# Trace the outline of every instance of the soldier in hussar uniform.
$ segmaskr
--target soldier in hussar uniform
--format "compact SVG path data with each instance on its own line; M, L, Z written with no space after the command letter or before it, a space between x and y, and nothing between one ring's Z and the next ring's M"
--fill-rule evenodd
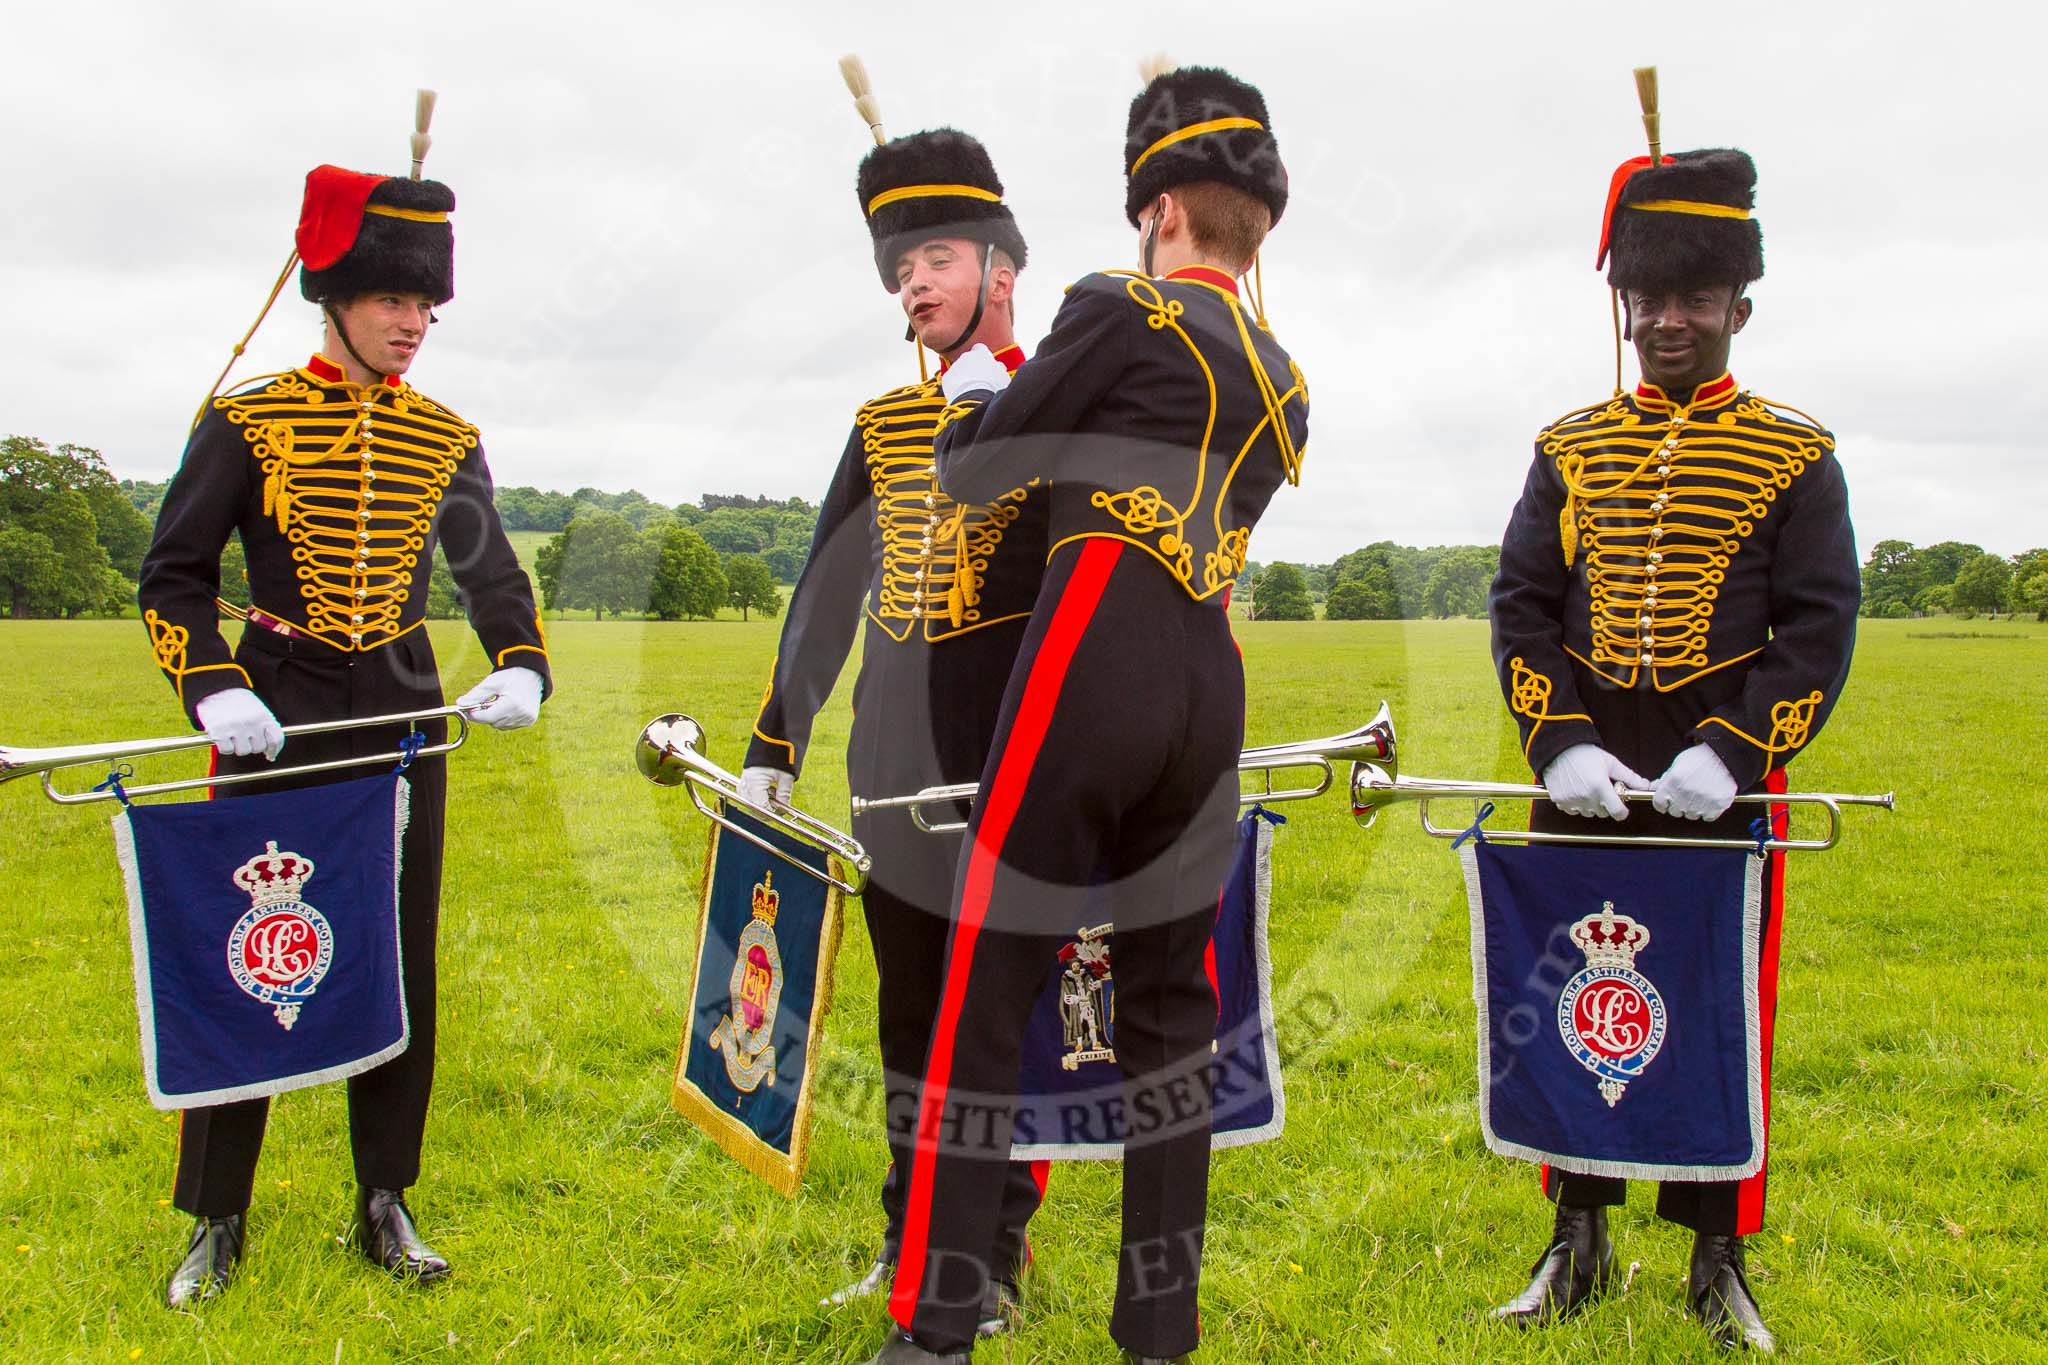
M1784 790L1784 766L1816 736L1838 699L1849 668L1859 596L1858 563L1834 438L1804 414L1741 389L1727 368L1733 338L1753 316L1747 288L1763 274L1760 227L1753 217L1755 166L1742 151L1710 150L1625 162L1612 180L1601 247L1642 372L1637 388L1568 413L1540 433L1525 489L1508 525L1490 604L1495 662L1529 762L1550 795L1532 817L1537 829L1588 831L1588 817L1623 822L1616 835L1747 835L1752 815L1731 802L1739 791ZM1689 1307L1725 1341L1767 1350L1774 1344L1746 1282L1743 1238L1762 1228L1765 1174L1737 1182L1663 1182L1657 1212L1694 1230ZM1605 1210L1624 1201L1624 1181L1545 1169L1545 1192L1557 1203L1553 1237L1524 1292L1494 1313L1522 1326L1565 1316L1608 1283L1614 1260ZM1760 960L1766 1106L1784 880L1783 854L1770 856ZM1653 811L1627 808L1615 785L1654 788Z
M1022 1040L1034 1003L1063 946L1102 908L1115 920L1115 1048L1131 1130L1124 1147L1122 1241L1111 1333L1132 1361L1158 1361L1194 1350L1211 1131L1210 1061L1218 1004L1204 964L1234 847L1244 712L1243 672L1225 611L1252 530L1278 486L1296 481L1306 432L1306 394L1298 369L1240 295L1240 281L1286 201L1287 181L1260 92L1217 69L1185 69L1156 76L1132 103L1126 135L1127 216L1140 233L1143 274L1090 274L1071 287L1040 353L1014 373L981 350L954 363L936 449L941 488L956 498L979 503L1034 477L1050 487L1050 554L982 773L956 889L942 1000L922 1081L903 1254L890 1305L897 1324L875 1365L965 1361L1011 1131Z
M933 479L932 436L945 401L941 385L953 359L972 346L983 346L1012 369L1024 361L1013 337L1013 290L1027 250L986 149L966 133L943 128L893 139L868 152L856 183L882 286L898 297L918 345L940 356L940 374L884 393L860 407L817 521L810 558L796 586L742 776L742 792L755 802L787 801L805 759L814 719L835 685L858 626L865 630L847 761L850 791L869 799L973 780L986 756L1003 688L1029 616L1045 551L1043 496L1022 479L970 506L946 496ZM886 1230L867 1274L826 1301L832 1305L887 1289L898 1262L909 1170L911 1108L938 1007L952 878L961 840L919 831L903 809L856 816L853 830L875 861L862 901L878 972L878 1021L891 1163L881 1191ZM1014 1162L1007 1166L991 1258L996 1266L976 1323L983 1336L1002 1331L1017 1308L1019 1278L1030 1254L1025 1229L1043 1194L1046 1164Z
M308 174L297 240L301 290L325 315L324 346L302 366L206 404L167 492L138 586L154 657L192 720L216 745L219 772L261 771L285 744L280 726L432 709L444 703L424 615L436 542L442 547L494 672L457 701L471 719L506 729L533 724L549 687L549 660L530 585L502 530L476 428L405 381L438 307L452 299L452 192L441 182L363 174L323 165ZM436 944L442 859L446 761L433 756L412 762L399 901L404 997L412 1041L399 1057L348 1080L351 1143L359 1189L352 1240L375 1265L423 1281L446 1276L449 1263L419 1238L404 1193L417 1179L434 1066ZM166 1293L175 1308L217 1295L239 1264L268 1101L259 1099L184 1111L173 1202L197 1221ZM293 739L293 759L310 762L396 751L404 727L369 727ZM222 548L240 534L252 601L238 648L222 639L217 604ZM320 782L325 776L223 788L222 796ZM419 727L438 744L444 722Z

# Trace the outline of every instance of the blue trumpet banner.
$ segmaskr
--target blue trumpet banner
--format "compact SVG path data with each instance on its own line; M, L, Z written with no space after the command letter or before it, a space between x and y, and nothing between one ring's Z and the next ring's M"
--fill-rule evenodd
M1121 1071L1114 1057L1114 934L1079 938L1062 953L1061 965L1037 1002L1025 1037L1013 1155L1014 1160L1119 1160L1129 1125L1123 1107ZM1283 818L1256 806L1239 821L1237 853L1221 902L1210 961L1219 1003L1217 1038L1210 1069L1214 1102L1212 1147L1219 1150L1277 1139L1284 1129L1285 1098L1275 1032L1267 935L1274 828Z
M1759 973L1762 861L1744 850L1522 844L1474 841L1461 849L1469 899L1478 1041L1479 1108L1483 1137L1492 1151L1578 1173L1634 1179L1735 1180L1756 1174L1764 1158Z
M808 1155L816 1064L830 1003L832 972L841 930L841 891L714 823L711 828L690 1004L671 1090L671 1105L750 1171L785 1196L795 1195ZM825 853L728 806L726 816L821 874L827 865Z
M398 897L401 837L407 821L408 786L402 776L388 774L315 787L214 801L123 808L112 825L127 893L143 1066L150 1101L160 1109L180 1109L272 1095L361 1073L403 1052L410 1040L401 982Z

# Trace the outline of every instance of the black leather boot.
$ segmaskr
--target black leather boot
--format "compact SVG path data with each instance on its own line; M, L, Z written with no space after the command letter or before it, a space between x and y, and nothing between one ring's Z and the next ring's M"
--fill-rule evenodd
M451 1271L449 1263L420 1238L401 1190L358 1187L355 1231L358 1248L372 1263L389 1272L429 1283L446 1277Z
M1018 1284L991 1277L984 1291L976 1334L978 1338L988 1338L1008 1333L1013 1330L1022 1312L1022 1294Z
M866 1298L891 1288L900 1253L900 1242L893 1236L886 1236L867 1272L859 1279L841 1288L818 1302L821 1308L839 1307L856 1300Z
M1533 1266L1531 1283L1517 1297L1491 1311L1493 1319L1523 1328L1567 1317L1603 1290L1613 1277L1614 1252L1608 1233L1606 1207L1581 1207L1558 1204L1551 1245Z
M239 1263L245 1235L245 1214L216 1218L198 1217L191 1232L186 1254L171 1276L166 1291L166 1303L173 1309L189 1307L216 1297L225 1290Z
M1750 1349L1765 1354L1775 1353L1776 1339L1762 1319L1747 1282L1743 1237L1698 1233L1695 1238L1688 1279L1688 1307L1723 1346L1731 1350Z
M866 1365L971 1365L971 1353L967 1351L936 1353L919 1346L909 1335L893 1328L890 1336L879 1352L868 1361Z

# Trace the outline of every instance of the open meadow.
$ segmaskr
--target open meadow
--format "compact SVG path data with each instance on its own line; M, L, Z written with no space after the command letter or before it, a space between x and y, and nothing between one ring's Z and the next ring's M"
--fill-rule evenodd
M196 1315L167 1312L159 1297L189 1222L168 1205L177 1127L143 1096L123 896L103 807L58 809L23 780L0 791L0 1359L11 1361L674 1361L693 1365L865 1361L885 1323L877 1301L828 1313L817 1300L864 1269L879 1232L879 1081L869 943L850 904L812 1163L800 1198L785 1202L668 1110L706 830L684 797L638 778L628 752L645 720L684 709L705 723L715 759L737 768L780 623L551 622L558 691L533 731L476 733L451 765L438 1083L416 1213L456 1275L427 1290L398 1286L337 1245L353 1196L340 1087L295 1093L274 1105L243 1272L227 1296ZM1793 856L1784 940L1769 1224L1749 1260L1758 1299L1792 1360L2048 1361L2048 878L2038 850L2048 819L2048 627L2029 622L1867 621L1846 699L1792 782L1803 790L1898 791L1896 815L1854 810L1840 850ZM1716 1353L1680 1308L1689 1234L1654 1221L1642 1186L1613 1224L1630 1283L1566 1326L1520 1338L1486 1323L1485 1309L1520 1288L1550 1225L1531 1170L1485 1152L1477 1123L1466 904L1455 857L1399 806L1366 833L1331 796L1290 807L1276 842L1272 941L1289 1110L1284 1139L1217 1157L1204 1288L1205 1362L1705 1360ZM1334 735L1392 703L1408 772L1525 781L1478 622L1242 624L1253 744ZM0 741L39 746L175 733L182 723L137 622L0 622ZM1055 1168L1023 1330L979 1361L1106 1363L1118 1187L1112 1166ZM844 825L849 671L819 729L798 803ZM433 624L451 696L488 670L460 623Z

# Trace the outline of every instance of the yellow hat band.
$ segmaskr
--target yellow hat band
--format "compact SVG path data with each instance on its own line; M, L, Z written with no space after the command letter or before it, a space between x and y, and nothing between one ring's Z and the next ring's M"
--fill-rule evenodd
M1147 149L1133 164L1131 170L1132 175L1152 156L1162 150L1183 141L1208 133L1241 129L1263 130L1263 125L1253 119L1242 117L1231 117L1210 120L1183 128L1162 138Z
M1001 203L1001 195L976 186L960 184L933 184L900 187L882 192L869 201L865 212L871 217L881 208L893 203L911 199L939 197L959 197L994 203Z
M1645 211L1678 213L1699 216L1741 220L1747 220L1752 216L1750 211L1740 207L1709 202L1677 200L1659 200L1629 204L1629 208Z
M449 215L445 212L414 210L376 204L368 204L363 211L367 214L396 218L408 221L427 223L445 223L449 221Z

